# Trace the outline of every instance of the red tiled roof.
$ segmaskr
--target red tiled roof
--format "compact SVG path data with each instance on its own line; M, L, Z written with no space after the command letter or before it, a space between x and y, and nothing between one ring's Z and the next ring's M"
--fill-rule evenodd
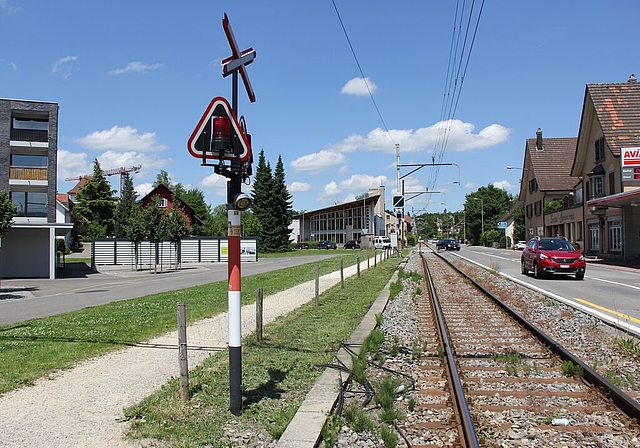
M592 84L586 84L586 94L591 98L606 141L614 156L620 156L620 148L640 146L640 83L634 82L624 83Z
M580 178L571 176L571 172L576 150L577 137L572 137L568 138L543 138L543 150L538 150L536 144L537 138L527 139L526 150L530 156L532 165L532 169L538 184L540 190L545 191L551 191L572 190L578 182Z

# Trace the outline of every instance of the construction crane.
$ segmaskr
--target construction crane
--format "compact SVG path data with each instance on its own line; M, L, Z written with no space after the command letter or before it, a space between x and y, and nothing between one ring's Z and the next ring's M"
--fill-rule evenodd
M127 173L133 172L137 173L141 170L141 165L135 165L137 166L125 167L121 167L103 171L103 176L120 175L120 193L121 195L124 185L124 180ZM78 181L83 178L91 178L93 175L79 175L81 176L76 176L65 178L65 181L71 181L75 180Z

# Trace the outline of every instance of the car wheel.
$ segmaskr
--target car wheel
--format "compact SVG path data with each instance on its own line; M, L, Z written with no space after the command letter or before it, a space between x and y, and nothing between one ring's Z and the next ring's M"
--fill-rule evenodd
M528 275L528 271L526 267L524 259L521 259L521 273L524 275Z
M540 279L541 278L541 274L538 268L538 264L536 263L535 262L533 268L534 276L536 279Z
M575 279L578 280L582 280L584 279L584 275L586 274L583 273L578 273L575 275Z

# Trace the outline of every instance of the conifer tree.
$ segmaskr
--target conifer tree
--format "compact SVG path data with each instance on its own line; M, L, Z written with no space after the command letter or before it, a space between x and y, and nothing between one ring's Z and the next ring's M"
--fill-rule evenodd
M124 182L120 198L116 206L115 213L115 236L119 238L126 238L126 229L127 223L131 216L133 207L137 200L137 194L134 189L132 180L128 173L125 173Z
M270 165L266 160L264 154L264 150L260 150L253 187L252 198L253 199L252 208L253 213L260 223L260 231L258 235L258 250L264 252L274 252L273 230L276 223L273 211L273 177Z
M81 238L90 238L108 236L113 235L115 224L114 216L115 206L114 190L106 179L97 159L94 159L94 165L93 176L87 180L76 196L77 202L74 209L77 225L78 223L78 233Z
M289 227L292 221L292 196L288 191L286 185L286 178L281 155L279 155L273 178L273 207L272 212L275 222L273 238L273 250L279 252L284 252L290 250L290 231Z

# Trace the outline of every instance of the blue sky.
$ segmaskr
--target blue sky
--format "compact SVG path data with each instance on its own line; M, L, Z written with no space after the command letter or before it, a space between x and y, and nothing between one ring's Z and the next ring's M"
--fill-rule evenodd
M0 0L0 97L57 102L60 107L59 123L58 190L66 193L76 182L64 182L65 177L90 173L96 157L104 170L141 164L142 170L132 176L138 193L145 194L161 169L168 172L172 181L201 189L212 207L226 202L226 180L188 154L186 142L212 98L220 95L231 101L231 77L223 78L220 61L232 54L221 24L226 12L240 49L255 48L257 56L247 70L257 101L251 104L241 82L237 115L244 115L256 155L262 148L272 168L281 154L295 211L313 210L354 198L371 188L385 184L388 210L397 185L396 144L400 144L400 164L442 163L455 165L423 168L405 178L405 191L440 191L445 194L423 195L407 203L406 211L461 210L465 195L491 183L517 196L521 171L505 169L507 165L522 166L525 142L541 127L545 137L577 136L586 83L625 82L631 73L640 73L640 49L637 23L640 7L638 0L587 1L434 1L420 0L392 2L351 0L295 1L159 1ZM458 35L460 39L453 66L449 58ZM118 189L118 176L108 177ZM403 178L411 169L401 167Z

